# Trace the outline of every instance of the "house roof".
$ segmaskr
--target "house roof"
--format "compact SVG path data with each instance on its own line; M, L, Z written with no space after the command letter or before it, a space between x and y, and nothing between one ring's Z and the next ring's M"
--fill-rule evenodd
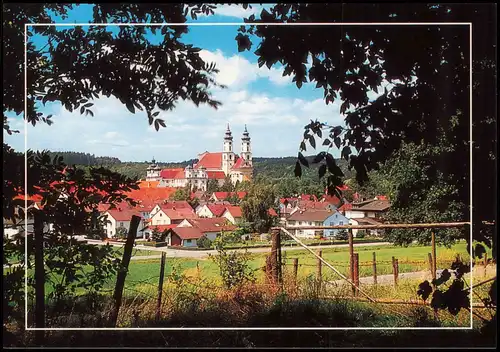
M106 212L117 221L130 221L133 215L134 215L138 216L142 218L139 212L133 209L125 209L121 210L117 209L110 209Z
M274 216L278 216L278 215L274 209L270 208L268 212L270 214L268 215Z
M188 239L197 239L203 236L203 233L196 227L176 227L170 230L183 240Z
M352 219L352 221L356 221L359 225L381 225L382 223L383 222L379 221L376 219L368 217L365 217L361 218L356 218Z
M147 226L147 228L149 228L151 230L157 229L158 231L162 232L166 230L172 229L178 226L176 225L178 224L171 224L167 225L157 225Z
M191 209L192 210L181 208L179 209L162 209L163 212L172 220L176 220L191 219L196 218L198 217L196 213Z
M229 223L229 221L225 218L199 218L197 219L191 219L187 220L192 226L198 228L202 233L208 232L231 231L235 230L237 227Z
M172 168L168 169L163 169L160 173L161 178L166 179L181 179L185 177L183 168Z
M214 192L213 194L217 199L222 200L226 199L235 195L240 199L243 199L247 194L247 192Z
M354 206L350 203L345 203L337 209L340 211L347 211L352 209L353 207Z
M167 201L165 202L157 204L159 205L161 209L165 210L166 209L174 209L172 210L181 209L187 209L192 212L192 208L190 204L186 201Z
M325 210L311 209L307 209L305 210L299 210L293 213L288 219L288 220L297 221L321 221L323 222L325 220L335 212L333 211Z
M156 188L141 188L137 190L133 190L126 193L127 196L137 201L141 202L145 205L150 205L150 203L158 203L168 199L177 189L172 187L158 187Z
M154 188L158 186L159 182L160 181L140 181L139 183L139 187L142 188Z
M340 205L342 203L340 199L338 197L331 195L324 195L321 199L323 202L335 205L336 206Z
M226 176L224 172L222 171L206 171L208 180L209 179L225 179Z
M249 168L251 167L247 164L246 164L244 159L240 156L238 156L236 161L232 168L233 169L244 169Z
M194 166L194 168L199 168L202 166L206 168L207 169L221 169L222 163L222 154L221 152L215 153L207 153L209 152L202 154L199 160Z
M390 204L388 200L373 200L373 201L358 208L353 209L353 210L366 211L376 211L374 212L380 211L384 211L390 208Z
M226 205L220 204L206 204L207 208L211 211L214 216L218 217L222 216L222 215L226 209Z
M226 211L230 213L234 218L237 218L242 217L242 212L241 207L237 206L226 206Z

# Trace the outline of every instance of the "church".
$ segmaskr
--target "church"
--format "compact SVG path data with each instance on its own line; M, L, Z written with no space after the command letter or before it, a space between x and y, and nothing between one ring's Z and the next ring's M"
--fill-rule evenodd
M221 186L224 182L228 176L234 185L236 182L251 181L253 171L251 145L250 137L246 125L241 140L241 150L240 155L233 152L233 140L232 133L228 123L223 142L223 151L214 153L204 152L198 156L198 162L193 165L189 165L185 168L181 168L161 169L154 160L147 170L146 181L159 181L157 187L185 187L190 185L192 190L206 191L208 180L213 179L217 180Z

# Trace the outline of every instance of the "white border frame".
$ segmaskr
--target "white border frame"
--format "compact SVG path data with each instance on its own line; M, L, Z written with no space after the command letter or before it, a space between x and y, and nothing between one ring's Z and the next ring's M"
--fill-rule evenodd
M109 26L113 27L128 26L245 26L255 25L260 26L385 26L469 26L469 64L470 72L469 76L470 94L469 110L470 120L470 203L470 253L472 254L472 230L473 216L472 209L473 189L472 176L473 172L472 163L472 148L473 144L472 125L472 42L472 22L381 22L361 23L357 22L313 23L264 23L218 22L216 23L49 23L45 24L41 23L25 24L24 75L25 85L24 120L25 148L24 152L25 158L25 224L28 225L27 202L27 143L27 127L28 123L26 118L27 108L27 35L28 27L47 26L69 27L82 26ZM121 331L138 330L151 331L168 330L172 331L201 330L219 330L223 331L232 330L240 331L249 330L310 330L315 331L322 330L469 330L473 329L473 294L472 290L473 276L473 264L472 255L470 257L470 327L464 327L364 327L239 327L171 327L117 328L32 328L28 327L27 272L27 256L25 255L25 331L45 330L50 331ZM27 253L27 228L25 234L25 254Z

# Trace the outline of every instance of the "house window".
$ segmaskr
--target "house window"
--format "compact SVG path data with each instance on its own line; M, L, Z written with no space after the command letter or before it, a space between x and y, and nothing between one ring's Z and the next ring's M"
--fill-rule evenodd
M110 231L110 235L113 235L113 231L111 229Z
M330 222L330 226L334 226L334 222Z
M161 212L159 216L160 216L161 218L162 214Z
M121 223L120 221L120 226L123 227L124 226L122 221Z
M339 225L343 225L343 221L339 221Z
M299 230L298 233L299 235L303 235L303 230Z
M188 240L185 240L187 244L190 244L191 243L191 239L186 239Z

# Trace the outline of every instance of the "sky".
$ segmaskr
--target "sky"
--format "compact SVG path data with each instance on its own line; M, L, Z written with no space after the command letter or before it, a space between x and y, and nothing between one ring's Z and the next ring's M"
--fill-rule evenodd
M189 101L180 101L174 110L162 112L158 117L164 119L167 126L157 131L148 124L145 112L130 113L117 99L104 97L94 100L94 117L80 115L78 111L71 113L58 104L53 104L44 108L47 114L53 114L51 127L40 122L36 127L26 125L28 149L86 152L98 156L112 156L124 161L146 161L154 158L161 162L174 162L197 158L198 154L206 151L215 152L222 151L223 139L228 122L233 135L234 151L239 154L245 123L250 134L254 157L273 157L296 156L302 137L305 125L316 119L333 125L344 124L339 111L341 100L327 106L323 99L323 89L315 89L315 84L306 84L299 90L289 76L283 77L281 67L257 67L257 56L252 52L258 47L255 42L250 52L238 53L235 38L239 26L211 26L210 23L243 22L243 18L253 14L258 15L263 7L258 6L245 10L238 6L219 5L214 16L200 16L196 22L206 24L206 26L189 26L189 32L181 39L186 43L202 48L200 54L205 61L214 62L220 71L215 78L220 83L226 85L226 89L212 89L214 98L222 102L222 106L217 110L203 105L197 107ZM4 141L17 150L24 150L24 121L21 116L8 118L11 128L22 132L10 136L4 133ZM92 13L91 5L81 5L70 12L68 19L55 18L58 23L88 23ZM33 38L36 45L43 45L43 38ZM334 156L339 157L339 150L332 150Z

